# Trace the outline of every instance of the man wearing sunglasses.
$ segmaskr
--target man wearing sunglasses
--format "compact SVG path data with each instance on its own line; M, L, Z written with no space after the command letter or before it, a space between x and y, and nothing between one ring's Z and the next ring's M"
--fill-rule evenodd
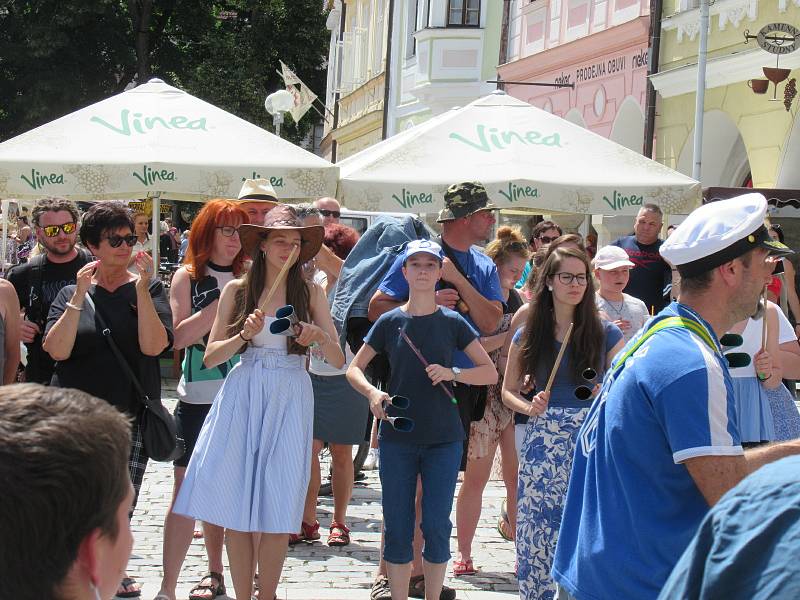
M38 242L43 246L45 252L12 269L8 276L17 293L23 314L20 331L21 340L26 344L28 351L26 370L26 381L47 384L52 377L54 362L42 348L42 334L51 303L63 286L75 284L77 271L90 261L91 256L85 251L76 248L78 228L78 210L74 203L62 198L48 197L39 200L32 211L32 221Z
M314 207L318 209L323 218L323 225L327 226L331 224L338 224L341 214L341 208L339 203L335 198L329 197L324 197L314 201Z

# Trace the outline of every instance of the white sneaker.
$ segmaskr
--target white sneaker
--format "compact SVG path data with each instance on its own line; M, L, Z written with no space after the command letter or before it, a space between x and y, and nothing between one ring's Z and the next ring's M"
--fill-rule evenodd
M362 467L363 470L373 470L378 469L379 465L379 449L375 448L370 448L367 456Z

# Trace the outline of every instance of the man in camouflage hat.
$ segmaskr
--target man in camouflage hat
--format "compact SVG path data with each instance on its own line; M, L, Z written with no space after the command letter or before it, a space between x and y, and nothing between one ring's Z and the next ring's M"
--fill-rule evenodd
M496 206L490 203L484 185L478 182L465 182L451 185L444 194L445 208L440 211L437 222L442 223L468 217L478 212L500 210ZM479 241L486 240L487 235ZM494 223L493 217L490 224Z

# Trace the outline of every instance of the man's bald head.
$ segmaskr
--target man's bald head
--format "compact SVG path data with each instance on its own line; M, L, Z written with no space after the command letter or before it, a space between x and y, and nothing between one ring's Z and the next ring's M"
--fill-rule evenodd
M341 210L340 204L334 197L324 197L314 201L314 207L318 209L323 217L323 221L324 225L339 223L339 219Z

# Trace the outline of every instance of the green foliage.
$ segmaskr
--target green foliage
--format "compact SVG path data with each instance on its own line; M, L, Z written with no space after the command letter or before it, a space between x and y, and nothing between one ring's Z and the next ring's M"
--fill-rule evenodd
M0 141L9 138L119 92L137 80L137 73L144 74L143 81L156 76L261 127L272 129L272 120L263 105L266 95L284 86L278 73L281 59L319 96L324 96L329 35L319 0L232 0L224 3L205 0L0 0L0 115ZM294 141L300 141L319 118L312 109L297 126L288 116L281 133Z

